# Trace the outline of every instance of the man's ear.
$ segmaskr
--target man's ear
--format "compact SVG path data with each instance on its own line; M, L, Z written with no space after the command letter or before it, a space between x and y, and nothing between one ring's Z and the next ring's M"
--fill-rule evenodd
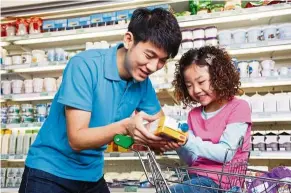
M132 33L130 32L126 32L125 36L124 34L124 40L123 38L124 44L124 48L128 49L127 50L132 48L134 44L134 38Z

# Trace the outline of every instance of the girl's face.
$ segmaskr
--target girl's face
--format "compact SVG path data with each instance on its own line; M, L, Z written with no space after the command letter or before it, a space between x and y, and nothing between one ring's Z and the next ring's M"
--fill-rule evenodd
M187 90L192 99L200 103L202 106L206 106L215 101L216 97L215 92L214 92L210 82L209 66L199 66L195 64L191 64L191 65L187 67L184 71L184 79Z

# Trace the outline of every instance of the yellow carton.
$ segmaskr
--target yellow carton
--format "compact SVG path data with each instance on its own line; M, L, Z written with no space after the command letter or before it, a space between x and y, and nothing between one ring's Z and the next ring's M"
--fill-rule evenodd
M150 131L156 135L158 136L165 137L175 140L178 142L182 142L184 143L186 141L188 133L187 132L183 132L180 127L181 125L178 121L172 118L167 116L164 116L159 119L151 123L150 127Z

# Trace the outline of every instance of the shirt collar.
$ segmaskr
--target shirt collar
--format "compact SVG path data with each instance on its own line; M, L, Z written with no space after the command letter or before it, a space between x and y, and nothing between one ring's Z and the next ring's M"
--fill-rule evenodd
M105 78L110 79L108 80L120 81L121 79L118 71L117 62L117 52L118 48L122 47L124 45L121 43L116 46L111 48L110 48L106 54L104 65L104 72Z

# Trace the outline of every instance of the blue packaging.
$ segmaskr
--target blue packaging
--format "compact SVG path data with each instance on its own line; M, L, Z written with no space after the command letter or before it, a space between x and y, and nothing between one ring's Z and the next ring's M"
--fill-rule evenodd
M36 117L35 115L34 122L41 123L45 122L46 118L46 116L44 115L37 115Z
M103 22L103 15L101 14L94 14L90 16L91 22L91 24L100 23L98 22Z
M84 27L85 26L90 26L91 22L91 20L90 16L85 16L87 17L80 17L79 20L79 25Z
M106 12L108 13L103 13L103 20L106 24L107 25L111 25L115 23L116 19L116 12Z
M66 28L67 26L67 19L60 19L58 20L54 20L54 27L57 28Z
M80 26L79 20L80 22L79 18L71 18L69 19L68 20L68 27L76 27Z
M44 20L43 23L43 30L50 29L56 28L55 27L55 20Z
M1 124L7 124L7 117L5 116L1 116Z
M116 14L117 21L123 20L127 20L128 18L129 11L127 10L120 10L122 11L117 11Z

